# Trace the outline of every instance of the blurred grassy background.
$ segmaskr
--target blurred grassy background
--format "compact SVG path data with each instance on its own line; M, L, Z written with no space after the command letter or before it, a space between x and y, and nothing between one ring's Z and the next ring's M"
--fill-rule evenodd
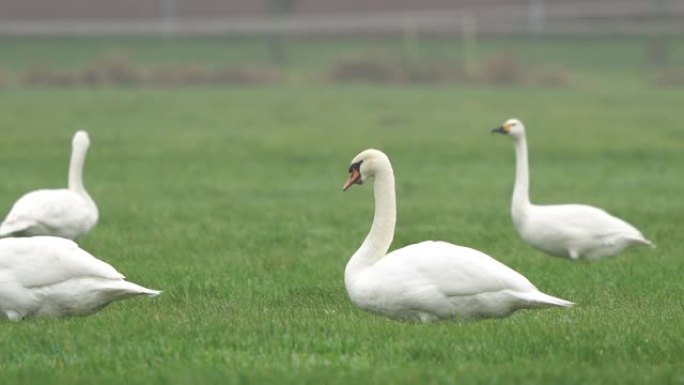
M81 241L84 248L113 265L133 281L165 292L159 299L123 301L89 318L4 323L0 329L0 355L3 383L36 384L138 383L142 384L223 383L514 383L684 383L682 283L684 244L679 230L684 210L684 131L680 111L684 101L682 88L653 85L643 41L482 42L481 53L507 51L524 62L563 65L573 80L561 87L512 85L438 84L373 85L299 81L305 74L323 73L338 55L380 49L403 55L400 43L307 42L293 48L285 69L287 82L259 86L119 87L28 87L13 85L0 89L0 181L0 207L6 210L26 190L65 186L70 137L77 128L89 130L93 144L85 166L86 185L101 209L101 223ZM478 248L521 272L544 291L579 303L571 310L524 311L506 319L464 324L419 325L394 322L356 310L347 299L342 279L345 263L364 238L372 218L372 189L369 184L341 193L350 159L369 146L382 149L392 158L397 178L399 217L393 248L432 238ZM507 138L491 135L488 130L515 115L527 124L532 166L532 199L538 203L586 203L599 206L633 223L659 246L656 250L634 249L610 261L574 263L540 254L518 239L508 216L513 173L513 145ZM0 40L1 66L11 73L39 64L69 71L109 52L123 52L138 63L215 63L268 65L267 49L259 41L189 40L33 40ZM458 62L458 45L437 42L421 46L420 59L441 58ZM674 42L670 66L680 68L684 58L683 43Z
M122 57L139 66L200 66L204 68L244 68L273 66L276 70L283 71L289 83L303 83L319 80L337 63L348 57L374 58L379 56L387 61L404 61L462 68L469 65L480 67L498 59L511 61L515 71L524 71L527 67L558 70L569 77L569 85L611 87L626 84L641 86L659 77L676 75L676 79L663 82L669 85L676 81L679 86L684 85L684 40L680 38L668 38L665 59L659 58L656 64L651 54L653 40L648 38L593 37L589 38L495 38L483 39L470 48L465 47L460 39L434 38L416 41L390 38L379 38L362 40L346 38L332 39L291 39L284 42L285 52L283 62L273 63L272 47L268 40L256 38L139 38L10 38L0 39L0 69L11 75L36 69L49 69L57 71L70 71L85 68L109 57Z

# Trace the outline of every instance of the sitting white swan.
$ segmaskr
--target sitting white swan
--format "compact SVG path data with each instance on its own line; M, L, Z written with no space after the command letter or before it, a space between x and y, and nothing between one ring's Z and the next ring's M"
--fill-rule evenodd
M69 171L68 189L43 189L30 192L22 196L13 206L6 218L0 226L0 237L11 236L24 236L49 235L72 239L78 239L94 227L98 219L98 210L95 203L84 188L82 177L84 161L90 143L88 134L82 130L73 135L72 150Z
M123 276L107 263L97 259L79 247L73 241L57 237L39 236L35 237L0 239L0 314L13 321L18 321L25 317L61 317L87 315L96 312L114 301L140 295L155 296L161 293L124 280Z
M476 250L443 242L427 241L402 248L386 255L393 238L396 218L394 175L390 162L385 153L371 149L362 152L354 158L349 169L349 177L342 190L346 190L355 183L360 184L368 178L374 177L375 213L371 230L362 245L350 259L345 270L345 285L351 301L360 308L395 319L429 322L446 319L471 319L508 316L519 309L559 306L570 307L573 303L542 293L523 276L489 256Z
M529 244L551 255L566 257L576 260L582 258L593 260L616 255L626 248L633 245L654 245L644 237L640 231L624 221L596 207L576 204L554 205L534 205L529 202L529 172L527 146L524 126L518 119L509 119L503 125L491 131L511 136L515 142L516 162L516 172L511 211L514 224L521 238Z

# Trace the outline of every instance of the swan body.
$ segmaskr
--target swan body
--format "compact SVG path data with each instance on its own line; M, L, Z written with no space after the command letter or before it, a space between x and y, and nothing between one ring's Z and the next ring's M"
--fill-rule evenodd
M31 192L24 195L15 203L7 216L0 226L0 237L13 236L25 236L48 235L72 239L78 239L94 227L98 220L98 208L83 186L82 172L86 154L90 143L87 133L80 131L75 134L72 143L72 153L69 172L69 189L44 189Z
M390 162L384 153L371 149L360 153L352 162L349 179L344 187L345 191L354 183L360 184L369 178L374 177L376 210L372 227L366 239L349 261L345 270L345 286L351 301L364 310L400 320L416 320L426 322L453 319L472 319L505 317L520 309L560 306L569 308L573 303L542 293L523 276L491 257L477 250L444 242L428 241L404 247L387 254L394 232L396 217L394 178Z
M529 199L529 171L526 138L523 124L518 119L510 119L493 131L509 135L514 139L516 151L516 177L512 200L511 211L513 222L521 238L529 244L551 255L565 257L575 260L582 258L592 260L613 256L633 245L653 245L642 233L633 226L601 209L592 206L576 204L550 205L533 205Z
M597 259L613 256L633 245L653 245L636 228L598 208L586 205L572 204L565 205L531 206L527 216L515 218L514 223L522 239L531 245L551 255L567 257L574 259L582 258L591 259Z
M72 241L63 238L47 236L0 239L0 314L13 321L18 321L25 317L61 317L86 315L96 312L114 301L140 295L155 297L162 292L145 288L125 280L123 275L108 264L94 257Z

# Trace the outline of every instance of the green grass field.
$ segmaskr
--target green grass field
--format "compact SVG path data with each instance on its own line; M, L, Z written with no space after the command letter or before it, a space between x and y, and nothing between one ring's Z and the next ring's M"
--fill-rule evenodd
M606 81L555 89L502 87L395 87L295 85L260 87L148 89L0 89L0 207L5 213L20 194L35 188L65 186L70 139L76 128L89 130L93 144L86 163L86 185L100 207L101 223L81 241L82 247L116 267L132 281L165 292L160 298L122 301L88 318L0 323L0 376L2 384L90 384L281 383L285 384L420 383L660 384L684 382L684 242L681 231L684 208L684 128L681 117L684 95L681 88L660 89L627 77L617 81L607 62L587 71ZM431 238L481 249L525 275L543 291L578 303L577 308L519 312L510 318L472 323L413 324L396 322L357 310L348 300L343 283L344 265L366 235L372 219L372 189L369 184L341 193L350 159L369 146L382 149L390 156L396 173L399 217L392 249ZM508 215L513 173L513 143L507 138L490 134L489 130L513 115L527 124L532 168L531 198L538 203L587 203L599 206L633 223L658 245L657 250L633 249L615 258L594 263L575 263L541 254L518 239ZM2 41L20 51L0 64L30 62L17 43ZM638 71L642 63L636 62L624 71Z

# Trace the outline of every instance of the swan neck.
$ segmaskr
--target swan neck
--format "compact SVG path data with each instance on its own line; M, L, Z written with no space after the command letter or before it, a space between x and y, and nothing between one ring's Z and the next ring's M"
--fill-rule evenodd
M516 167L515 181L512 199L512 209L515 217L516 211L525 211L530 207L529 190L529 173L528 152L526 139L524 135L523 135L515 139Z
M347 266L347 271L352 272L360 268L369 267L386 255L388 251L393 239L396 221L396 202L394 176L391 165L387 164L383 168L376 173L374 184L375 212L373 222L370 230L366 238L360 247L350 260Z
M82 195L88 196L83 184L83 178L82 178L85 159L87 151L87 147L81 146L73 146L70 162L68 184L69 189Z

